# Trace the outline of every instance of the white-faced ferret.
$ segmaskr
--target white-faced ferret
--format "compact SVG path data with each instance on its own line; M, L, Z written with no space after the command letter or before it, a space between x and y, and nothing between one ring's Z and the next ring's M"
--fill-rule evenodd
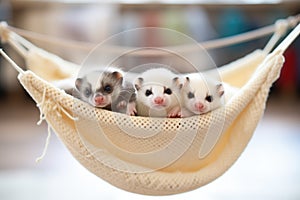
M190 75L186 75L184 83L181 92L182 102L183 106L182 113L181 112L182 117L188 117L194 115L203 114L213 110L223 105L224 103L224 83L219 82L210 78L205 78L200 74L194 74Z
M162 117L177 117L180 112L178 108L180 104L180 89L182 85L178 76L174 73L167 69L161 68L155 68L146 71L136 78L134 82L135 87L137 91L137 113L139 116Z
M85 75L81 78L77 78L75 82L76 91L74 96L86 102L95 107L100 108L111 110L116 112L125 113L129 115L135 115L136 111L136 105L135 101L136 97L135 90L132 84L127 82L123 81L123 74L121 71L111 70L106 71L91 71Z

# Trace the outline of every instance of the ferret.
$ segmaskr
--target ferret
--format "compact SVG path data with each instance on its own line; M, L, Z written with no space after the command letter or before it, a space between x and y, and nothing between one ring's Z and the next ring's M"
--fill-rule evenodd
M163 68L154 68L146 71L136 78L134 82L134 85L137 91L137 116L162 117L177 117L180 111L178 107L180 103L180 89L182 85L179 76L167 69Z
M181 113L181 117L188 117L194 115L203 114L218 108L224 104L224 83L212 79L207 77L203 77L202 74L194 74L186 76L181 90L181 94L183 107Z
M76 91L73 95L74 96L86 102L95 107L100 108L111 110L116 112L125 113L129 115L135 115L136 111L136 105L135 101L136 97L135 90L132 84L123 81L123 73L120 71L108 71L98 71L94 70L96 71L91 71L82 77L76 79L75 84Z

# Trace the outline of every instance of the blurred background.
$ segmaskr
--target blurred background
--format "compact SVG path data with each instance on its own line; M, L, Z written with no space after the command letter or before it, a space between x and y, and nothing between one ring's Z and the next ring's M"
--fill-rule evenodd
M280 79L276 82L271 90L265 113L253 137L245 151L234 165L222 176L215 181L194 191L183 194L165 197L147 197L126 192L112 186L91 174L76 161L53 133L46 156L39 164L34 161L42 152L47 134L47 126L44 122L40 127L35 124L39 119L38 108L21 87L17 80L15 71L0 57L0 200L70 199L74 200L79 199L184 199L253 199L296 200L300 199L300 102L300 37L288 49L285 54L286 60ZM97 44L114 34L129 29L147 26L161 27L173 29L183 33L200 42L234 35L272 24L278 19L283 18L300 13L300 0L242 0L238 1L224 0L180 0L176 1L166 0L117 0L106 2L74 0L46 0L42 1L34 0L0 0L0 21L6 21L9 25L54 37L69 39ZM266 37L252 41L209 51L217 66L221 66L264 46L270 37ZM82 63L88 52L73 48L62 48L61 46L37 40L31 40L34 44L63 58L79 64ZM8 45L0 44L19 65L24 66L24 60L12 49Z

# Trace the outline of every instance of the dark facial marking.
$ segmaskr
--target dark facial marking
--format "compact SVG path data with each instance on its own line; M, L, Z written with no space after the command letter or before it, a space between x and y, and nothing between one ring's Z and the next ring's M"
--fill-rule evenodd
M164 91L165 94L171 95L172 94L172 90L169 88L165 88Z
M102 81L101 86L100 88L95 91L98 92L99 92L105 95L106 94L111 94L113 92L114 88L114 87L109 81L109 83Z
M153 94L151 90L147 89L145 93L145 94L147 97Z
M105 91L103 92L111 93L112 92L112 88L109 84L105 86L104 86L103 90Z
M112 83L109 85L118 85L122 84L123 78L121 74L122 73L116 72L111 73L109 72L103 72L102 77L103 77L102 80L102 86L104 86L108 84L108 83Z
M111 72L113 73L107 72L103 72L102 77L101 83L101 87L96 90L96 91L101 93L105 95L106 94L111 94L114 90L115 87L117 87L121 86L123 79L122 74L118 72Z
M211 95L207 95L205 99L207 102L211 103L213 100L213 96Z
M191 99L195 97L194 94L195 93L189 92L187 95L189 99Z
M82 91L84 96L87 97L89 97L92 93L92 92L90 87L86 87L86 89L85 87L83 91Z

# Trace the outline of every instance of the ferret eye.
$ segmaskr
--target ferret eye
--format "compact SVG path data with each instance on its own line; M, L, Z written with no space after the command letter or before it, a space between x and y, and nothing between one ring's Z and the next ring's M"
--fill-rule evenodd
M193 93L191 92L188 93L188 98L191 99L195 97Z
M110 91L111 93L112 89L110 85L106 85L104 88L104 91L109 93Z
M152 93L152 91L150 90L146 90L145 94L146 96L150 96Z
M213 101L213 97L211 95L207 95L209 96L206 96L205 100L209 102L212 102Z
M84 91L84 95L87 97L89 97L91 94L91 90L89 89L85 89Z
M170 88L166 88L168 89L165 89L164 93L167 93L165 94L171 95L172 94L172 90Z

